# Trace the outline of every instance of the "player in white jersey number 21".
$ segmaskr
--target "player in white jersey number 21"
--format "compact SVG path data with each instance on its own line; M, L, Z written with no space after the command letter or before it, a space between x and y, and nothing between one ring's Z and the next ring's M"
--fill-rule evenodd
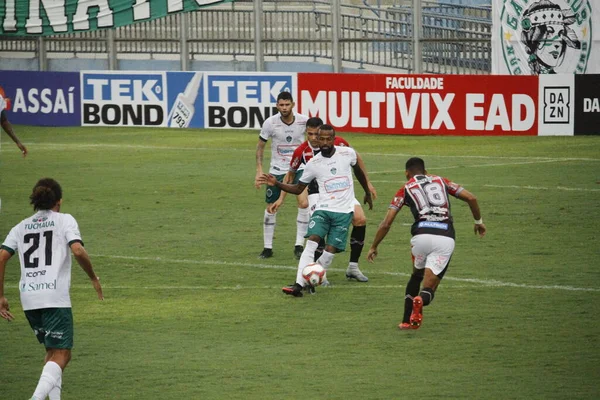
M62 190L58 182L48 177L37 181L30 198L35 214L13 227L0 248L0 317L10 321L14 318L10 311L9 304L4 294L4 281L6 262L18 251L21 270L21 277L19 287L22 306L26 317L38 340L46 348L45 365L32 399L41 400L49 396L51 400L60 399L62 380L62 373L70 360L73 343L73 323L69 290L71 275L71 251L79 264L89 277L99 299L103 300L102 287L93 269L91 261L84 247L76 220L70 214L59 213L62 202Z

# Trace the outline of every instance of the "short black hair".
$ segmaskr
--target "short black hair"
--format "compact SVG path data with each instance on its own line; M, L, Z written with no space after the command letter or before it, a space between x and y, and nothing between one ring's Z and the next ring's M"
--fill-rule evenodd
M425 164L424 160L418 157L413 157L406 161L405 169L414 173L425 173Z
M317 128L321 127L323 125L323 121L321 118L317 117L312 117L308 119L306 123L306 127Z
M328 124L324 124L320 126L319 131L331 131L333 132L333 136L335 136L335 130L333 126Z
M291 93L286 91L283 91L282 93L281 91L277 97L277 102L280 100L288 100L292 102L294 101Z
M41 178L35 185L30 196L30 204L32 204L35 210L48 210L53 208L56 204L56 203L62 199L62 188L58 182L51 178Z

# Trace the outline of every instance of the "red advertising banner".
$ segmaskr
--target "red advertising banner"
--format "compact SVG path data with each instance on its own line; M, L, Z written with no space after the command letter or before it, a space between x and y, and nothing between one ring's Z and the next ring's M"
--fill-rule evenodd
M317 116L342 131L387 134L428 135L538 135L537 109L538 99L538 76L444 75L335 74L323 73L298 73L298 109L300 113L310 116Z

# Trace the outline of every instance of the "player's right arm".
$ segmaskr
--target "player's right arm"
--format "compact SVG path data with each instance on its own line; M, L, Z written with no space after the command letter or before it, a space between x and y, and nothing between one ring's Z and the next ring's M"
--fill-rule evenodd
M95 273L92 265L91 260L87 252L80 241L75 241L69 245L76 260L81 267L86 273L90 279L99 299L102 300L104 299L101 285L98 277Z
M306 141L304 143L297 147L294 152L290 161L290 166L288 171L284 177L282 182L287 184L294 181L298 169L301 165L303 160L303 155L304 151L308 145ZM267 211L271 213L275 213L284 202L287 192L282 190L280 193L280 197L275 202L268 206Z
M257 189L260 187L260 183L258 182L259 178L263 175L263 167L262 167L264 155L264 150L266 145L266 141L260 136L258 142L256 149L256 165L255 186Z
M370 247L367 258L372 263L378 254L378 245L381 243L388 233L398 213L405 203L405 190L403 186L396 194L389 206L388 211L384 219L379 226L374 239Z
M21 151L24 157L27 155L28 151L27 149L21 142L17 137L14 132L11 124L8 119L4 110L0 111L0 124L4 130L15 143Z
M374 262L374 260L378 254L378 245L381 243L388 233L398 213L399 209L389 208L386 215L383 220L379 225L378 229L368 252L367 258L369 262Z
M259 134L258 143L256 149L256 164L255 187L258 189L260 186L259 179L263 174L263 168L264 152L267 141L273 136L273 129L272 124L270 119L267 119L264 123Z
M0 316L8 321L12 321L14 318L10 311L9 304L4 294L4 286L5 270L7 261L12 257L12 253L11 253L3 248L0 251Z

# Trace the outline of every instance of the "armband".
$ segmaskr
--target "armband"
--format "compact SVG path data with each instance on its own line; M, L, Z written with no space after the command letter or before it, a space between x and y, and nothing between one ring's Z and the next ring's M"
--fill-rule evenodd
M479 225L483 224L482 218L479 219L474 221L474 224Z

